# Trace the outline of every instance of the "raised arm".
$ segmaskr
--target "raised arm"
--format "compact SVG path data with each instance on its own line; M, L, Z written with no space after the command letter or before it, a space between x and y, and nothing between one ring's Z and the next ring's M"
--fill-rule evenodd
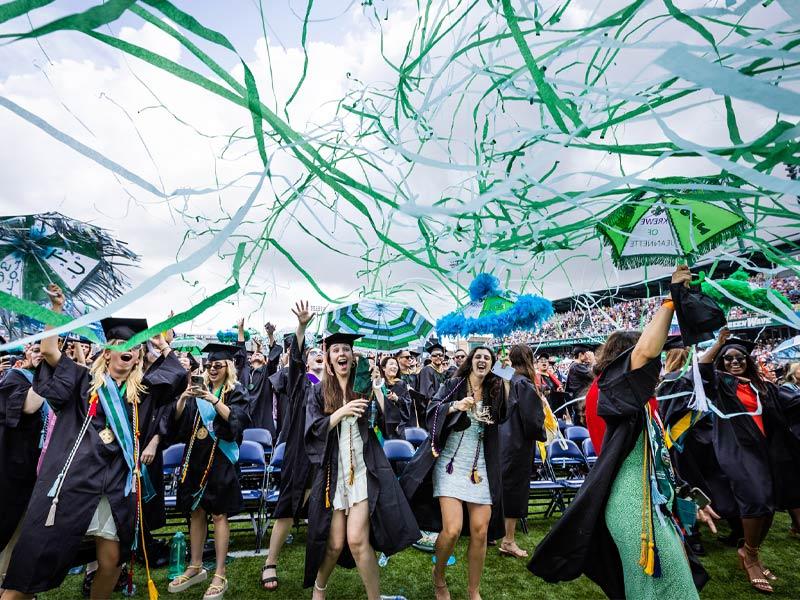
M300 344L300 340L304 340L307 326L314 316L314 313L309 310L309 301L299 301L292 310L296 317L297 317L298 323L295 335L298 342L298 347ZM274 342L274 338L270 337L271 342ZM272 330L274 333L274 326Z
M699 358L699 363L706 364L713 363L720 351L731 335L730 331L727 327L723 327L719 332L717 339L713 345Z
M50 336L43 339L40 346L43 359L53 368L57 365L61 357L61 352L58 348L58 336ZM50 298L52 311L58 313L62 313L65 300L62 290L58 285L52 283L47 286L47 291ZM45 330L53 328L49 325L45 325Z
M651 360L658 357L661 353L667 338L674 311L673 303L669 300L664 302L644 329L631 355L630 368L634 370L641 368ZM687 265L678 265L672 276L672 283L687 286L691 279L691 273Z

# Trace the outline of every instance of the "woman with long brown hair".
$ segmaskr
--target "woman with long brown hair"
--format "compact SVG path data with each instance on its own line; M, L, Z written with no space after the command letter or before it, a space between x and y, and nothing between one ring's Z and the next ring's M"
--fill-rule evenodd
M443 384L427 408L427 422L430 436L421 446L401 476L401 485L415 512L420 526L427 531L440 531L436 544L436 564L433 571L433 583L437 600L450 598L444 575L444 568L461 534L468 530L470 537L468 548L468 595L470 600L478 600L480 596L480 583L486 555L487 539L499 539L504 533L499 425L506 418L507 394L501 378L491 372L496 356L488 347L480 346L473 349L455 375ZM465 507L468 518L466 524L463 517Z
M186 443L177 493L177 508L190 515L190 562L186 570L169 584L169 592L180 592L207 579L208 575L203 566L202 556L207 533L207 518L210 513L214 524L214 540L216 555L216 568L203 600L220 599L228 588L225 564L229 540L229 519L241 510L241 492L237 466L243 431L249 424L247 395L238 380L234 357L240 351L238 347L214 343L206 346L208 366L203 376L203 385L193 385L183 393L175 404L173 413L167 416L176 439Z
M510 360L515 372L511 380L508 401L508 419L500 426L502 456L503 506L505 521L505 535L499 545L500 553L519 558L526 558L529 554L517 545L515 538L517 520L527 518L531 473L533 466L535 445L537 441L545 441L547 438L544 426L546 400L542 398L532 381L536 368L531 348L523 344L512 346L509 355Z
M316 467L309 503L309 522L306 552L304 587L313 587L313 599L320 600L325 598L329 578L337 562L348 569L357 566L368 600L378 600L380 587L376 550L391 555L409 546L421 537L412 513L400 490L397 480L366 413L373 394L381 408L384 403L378 368L372 370L372 383L360 381L356 390L356 358L353 351L353 342L361 336L336 332L322 340L326 369L321 382L310 389L306 399L305 443L309 458Z

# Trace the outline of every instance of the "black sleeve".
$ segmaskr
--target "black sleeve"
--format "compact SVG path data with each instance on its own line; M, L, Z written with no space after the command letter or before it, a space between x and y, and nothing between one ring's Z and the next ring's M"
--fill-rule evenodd
M20 420L23 415L24 404L29 390L32 386L24 374L19 372L14 369L10 369L0 383L0 421L6 428L16 428L19 424Z
M282 353L282 346L274 342L269 348L269 352L267 356L266 369L267 367L267 377L277 372L279 366Z
M780 407L789 424L794 425L800 423L800 392L785 385L778 387L777 396Z
M598 408L598 415L606 419L611 418L620 418L639 413L650 398L654 395L661 367L660 358L654 358L639 369L631 370L630 365L630 358L633 349L629 349L614 360L603 372L598 381L599 393Z
M293 397L296 392L301 389L304 384L303 379L306 378L306 367L303 361L303 355L305 348L305 340L303 339L299 347L297 339L293 339L290 351L287 376L287 386L286 391L288 396Z
M408 386L405 382L400 381L392 388L398 397L398 406L400 413L400 422L397 428L398 434L403 438L406 427L416 426L413 416L413 408L411 404L413 401L411 398Z
M234 362L237 372L237 378L245 390L249 389L250 379L250 367L245 342L237 340L236 345L239 349L234 356Z
M526 380L521 380L511 384L511 394L517 406L523 433L526 440L531 440L546 441L546 435L544 427L545 417L541 399L531 383Z
M434 396L435 384L435 380L432 367L426 366L420 371L418 379L418 391L427 398L429 399Z
M43 359L36 371L33 382L33 388L35 392L46 399L49 405L57 415L68 405L78 400L81 396L82 382L88 379L89 375L88 369L78 365L63 352L56 367L52 367Z
M432 445L438 449L443 448L451 431L461 431L467 429L470 424L469 418L464 411L458 411L448 415L449 408L453 402L459 399L459 392L464 386L464 379L454 378L445 382L428 405L426 415L427 428L430 433Z
M309 388L306 399L306 413L304 439L306 452L311 463L317 465L322 465L325 459L327 443L329 437L330 415L324 414L324 406L320 383Z
M225 396L225 403L230 408L230 413L227 420L223 419L218 413L214 419L214 431L220 439L231 441L240 441L244 430L249 426L248 405L247 397L241 384L237 384L235 388Z

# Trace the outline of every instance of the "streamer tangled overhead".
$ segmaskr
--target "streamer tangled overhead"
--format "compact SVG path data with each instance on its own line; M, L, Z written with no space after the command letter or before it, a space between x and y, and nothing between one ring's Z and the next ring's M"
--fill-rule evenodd
M214 95L241 111L241 127L231 133L220 155L235 146L241 166L239 175L210 191L224 196L232 184L255 183L253 157L258 156L276 200L268 212L246 214L253 199L227 221L226 234L246 243L240 281L245 291L263 258L280 254L329 301L340 301L318 286L319 274L280 237L287 228L302 232L302 243L356 262L362 267L351 291L358 294L417 295L424 306L426 295L444 286L456 300L466 295L455 276L490 271L508 280L512 271L519 290L555 271L569 274L570 261L578 256L608 263L597 233L598 223L623 204L652 203L653 196L712 202L740 216L750 227L736 240L720 240L722 251L747 245L762 250L777 263L797 270L797 264L775 246L798 225L800 184L791 177L798 162L800 95L795 91L800 67L800 12L793 1L700 4L686 11L669 1L604 2L593 14L574 3L420 1L407 44L393 55L389 40L397 15L380 2L363 2L363 16L378 34L390 80L370 81L349 73L349 87L330 121L308 124L306 117L291 120L291 104L309 85L306 60L289 97L280 100L225 36L164 0L111 0L30 30L29 22L44 22L31 7L50 3L10 2L0 6L0 21L16 43L70 29L196 86L197 93ZM208 194L206 182L169 192L62 132L5 97L1 105L104 167L146 192L171 200ZM134 16L175 39L192 58L179 63L113 33L115 21ZM224 254L234 254L219 238L221 224L188 204L186 238L210 237L208 247ZM303 51L313 41L314 17L323 7L308 0L303 25ZM395 268L410 276L386 278ZM226 70L232 56L241 67Z

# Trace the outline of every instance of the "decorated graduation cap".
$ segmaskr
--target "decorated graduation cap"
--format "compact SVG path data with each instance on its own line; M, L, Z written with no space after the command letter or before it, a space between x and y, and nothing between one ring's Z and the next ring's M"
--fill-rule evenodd
M101 320L101 326L107 341L115 340L126 341L130 339L136 334L146 330L148 326L147 320L139 318L123 318L109 317Z
M711 297L703 293L698 286L687 287L681 284L670 284L670 291L680 331L681 338L686 347L715 338L713 332L725 326L727 322L723 311Z
M236 354L240 351L240 347L231 345L213 342L206 345L202 350L204 353L208 353L207 360L210 362L221 360L229 360L233 361Z
M724 354L725 351L730 348L735 348L741 350L747 355L752 354L756 344L752 341L745 338L735 337L729 337L720 350L720 354Z

